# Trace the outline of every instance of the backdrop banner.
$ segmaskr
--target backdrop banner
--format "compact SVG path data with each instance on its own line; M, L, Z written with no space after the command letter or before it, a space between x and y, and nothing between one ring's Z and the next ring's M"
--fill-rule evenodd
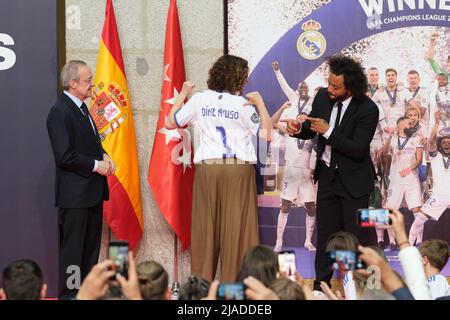
M43 270L46 282L49 287L48 296L57 296L58 256L57 210L54 206L54 164L46 128L46 118L49 110L56 100L58 79L57 70L57 0L2 0L0 7L0 154L0 271L13 260L24 259L31 259L37 262Z
M438 136L450 134L450 88L448 83L450 46L450 6L446 1L330 0L307 0L253 1L235 0L227 1L228 21L228 52L248 59L251 71L246 91L260 91L271 115L279 119L296 117L300 113L308 113L311 102L318 88L327 86L328 72L325 60L334 54L341 53L360 61L374 84L368 94L377 104L381 114L379 131L371 145L371 152L380 176L380 196L377 206L395 203L404 213L408 232L414 218L412 209L419 210L424 207L436 218L425 223L422 241L433 238L450 241L450 201L450 190L437 183L440 177L437 172L433 177L426 143L434 126L436 110L441 112ZM306 207L315 201L316 187L312 185L307 170L314 169L314 144L307 143L299 144L282 134L276 134L267 153L260 152L258 165L259 181L260 234L263 243L273 247L283 231L283 217L279 217L282 202L291 206L283 236L283 249L295 249L300 257L303 276L314 277L314 252L304 248L305 240L315 223L306 217ZM404 151L395 149L393 142L389 158L381 156L381 149L397 126L397 119L407 115L409 124L415 131ZM411 183L402 186L394 174L411 165L416 149L422 147L422 165L411 173ZM394 266L398 261L398 251L386 251ZM394 69L395 78L389 83L386 69ZM387 232L383 235L381 230L381 238L385 244L390 244ZM280 110L286 101L291 101L291 107ZM449 265L443 272L450 276ZM441 193L445 203L435 196ZM413 152L413 157L407 157L407 152ZM392 141L397 142L395 132ZM386 91L388 85L393 88Z

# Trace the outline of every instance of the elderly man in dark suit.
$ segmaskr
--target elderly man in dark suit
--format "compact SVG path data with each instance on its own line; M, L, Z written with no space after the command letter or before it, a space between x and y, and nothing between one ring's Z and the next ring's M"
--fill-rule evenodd
M47 120L47 127L56 165L56 198L55 203L58 208L60 240L59 259L59 295L61 299L70 299L75 297L77 290L77 286L86 276L92 267L97 263L100 249L102 222L103 201L108 199L109 194L106 176L113 174L115 169L113 162L105 152L102 147L97 129L94 122L89 113L86 105L83 101L91 96L93 86L91 69L82 61L69 61L63 68L61 74L61 80L64 91L50 111Z
M318 135L317 163L314 178L318 183L317 206L317 251L315 260L316 280L314 284L314 290L320 290L320 282L324 281L330 284L332 273L326 261L325 252L328 238L337 231L346 231L355 234L363 245L376 244L375 229L359 228L356 222L356 209L361 208L367 208L370 194L374 186L375 173L370 154L370 143L373 137L378 121L379 113L377 106L366 94L368 85L364 71L360 64L350 58L338 55L330 58L328 64L330 68L329 83L328 87L319 90L313 102L311 113L305 122L300 123L299 119L286 120L288 134L301 139L311 139Z

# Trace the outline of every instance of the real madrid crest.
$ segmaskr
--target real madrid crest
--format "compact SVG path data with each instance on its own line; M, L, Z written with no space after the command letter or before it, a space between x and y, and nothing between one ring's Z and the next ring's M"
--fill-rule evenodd
M90 113L96 125L100 135L101 140L104 141L108 135L115 132L127 118L127 114L123 110L128 107L127 103L126 94L123 89L114 82L109 82L107 89L102 81L95 88L94 93L94 97L90 107Z
M326 49L326 41L323 35L319 32L318 32L321 28L321 24L318 22L311 19L302 24L301 29L305 31L299 36L297 43L297 49L300 55L306 59L311 60L315 60L321 57L324 53Z

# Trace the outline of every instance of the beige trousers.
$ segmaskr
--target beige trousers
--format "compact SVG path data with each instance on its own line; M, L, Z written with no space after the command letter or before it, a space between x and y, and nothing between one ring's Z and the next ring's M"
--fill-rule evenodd
M212 164L202 163L196 165L193 193L191 237L191 271L192 275L200 276L210 281L214 280L220 255L221 282L234 282L244 256L249 248L259 244L258 220L255 170L252 164Z

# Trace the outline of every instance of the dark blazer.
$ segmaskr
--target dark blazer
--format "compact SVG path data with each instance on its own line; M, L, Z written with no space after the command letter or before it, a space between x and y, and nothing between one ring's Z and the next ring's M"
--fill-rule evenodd
M378 121L379 113L378 108L374 102L368 97L364 96L360 101L353 97L341 121L338 129L334 129L328 140L328 143L332 148L332 155L336 160L340 176L344 185L349 193L354 197L360 197L369 194L373 189L374 185L375 173L372 161L370 155L370 146ZM316 118L321 118L325 120L329 123L332 110L334 103L329 97L326 88L319 90L313 102L310 116ZM315 137L316 133L310 130L311 123L307 120L302 126L301 133L293 136L302 139L311 139ZM319 135L317 149L317 161L319 161L325 149L327 141L322 135ZM318 176L317 169L314 177L317 182Z
M102 201L108 199L109 195L108 186L106 177L102 176L97 173L92 172L96 160L102 160L104 151L102 147L97 129L94 130L90 124L76 105L66 94L62 94L50 111L47 120L47 128L56 164L55 205L60 208L87 208L97 205Z

